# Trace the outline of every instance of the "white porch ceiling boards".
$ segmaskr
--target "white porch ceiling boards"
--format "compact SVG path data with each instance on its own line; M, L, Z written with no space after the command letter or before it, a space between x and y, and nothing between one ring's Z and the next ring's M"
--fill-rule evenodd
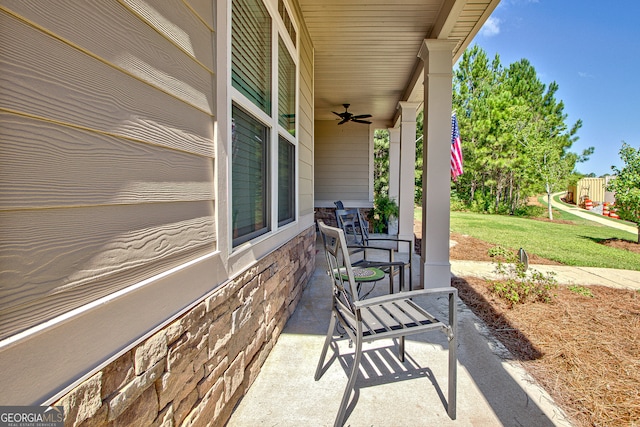
M399 101L422 101L422 62L417 56L423 40L428 38L453 40L459 42L453 60L457 60L497 5L500 0L298 0L315 48L315 120L333 120L338 118L330 111L343 112L342 103L351 103L349 111L355 114L372 114L375 121L390 126L397 118L397 105Z

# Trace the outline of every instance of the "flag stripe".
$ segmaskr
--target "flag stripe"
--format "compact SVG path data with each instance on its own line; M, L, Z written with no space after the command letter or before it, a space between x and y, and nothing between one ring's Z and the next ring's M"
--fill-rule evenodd
M454 181L456 181L458 176L463 174L463 159L461 147L461 140L458 126L456 113L454 112L452 115L452 125L451 148L451 175Z

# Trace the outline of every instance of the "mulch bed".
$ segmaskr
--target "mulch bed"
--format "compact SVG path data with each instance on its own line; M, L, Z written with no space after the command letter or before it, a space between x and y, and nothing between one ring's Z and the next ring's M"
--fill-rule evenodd
M485 322L492 332L525 368L547 391L577 426L640 426L640 293L597 286L588 286L594 297L583 296L561 285L552 303L530 303L517 305L512 309L490 291L490 283L474 278L452 279L452 285L458 288L461 299Z
M490 289L491 283L475 278L452 279L452 285L458 288L461 299L485 322L492 332L525 368L547 391L577 426L625 426L640 427L640 292L615 289L592 285L587 287L593 292L593 297L584 296L560 285L552 302L519 304L512 308L504 301L497 298ZM490 261L487 251L494 245L463 235L452 233L450 238L458 243L451 250L451 259L460 259ZM627 250L633 250L640 247L633 242L607 241L601 243ZM559 264L529 253L530 264Z

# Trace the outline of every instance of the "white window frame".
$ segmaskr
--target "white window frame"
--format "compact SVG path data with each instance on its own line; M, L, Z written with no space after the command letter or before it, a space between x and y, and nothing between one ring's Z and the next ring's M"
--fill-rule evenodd
M299 118L300 50L299 28L288 2L284 1L286 10L290 17L296 32L295 46L278 11L278 0L255 0L262 1L271 18L271 54L271 115L267 114L247 98L236 88L229 84L231 99L228 106L229 118L231 119L231 106L235 104L267 127L269 135L269 158L268 162L270 210L269 215L270 226L268 231L254 238L234 246L233 240L232 220L228 225L229 247L232 253L239 251L255 243L268 238L279 231L295 226L299 220L299 146L298 142L300 125ZM291 135L288 131L280 125L278 118L278 111L279 91L278 80L279 38L282 39L295 66L295 136ZM294 146L294 214L293 220L281 226L278 225L278 157L279 137L282 137ZM228 219L232 214L232 191L233 187L232 176L232 157L228 155L228 175L227 179L229 190ZM228 135L232 135L231 120L229 120L228 127ZM229 55L228 69L231 70L231 55ZM231 38L229 38L228 48L231 53ZM230 153L232 143L230 138L228 148ZM231 30L231 13L229 19L229 27Z

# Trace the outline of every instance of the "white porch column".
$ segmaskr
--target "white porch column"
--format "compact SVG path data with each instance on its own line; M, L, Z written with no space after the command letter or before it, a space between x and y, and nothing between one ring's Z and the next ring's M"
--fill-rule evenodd
M389 136L389 197L397 201L399 200L400 176L400 128L388 128Z
M451 41L430 39L424 41L418 56L424 61L424 99L423 178L421 279L425 288L444 287L450 286L449 241L450 221L450 161L452 94L452 53L457 43Z
M400 144L400 186L399 209L399 238L409 240L413 242L414 201L415 173L414 175L416 150L415 146L416 134L416 124L417 110L420 104L415 102L400 102L399 107L401 111ZM404 251L403 247L398 249Z

